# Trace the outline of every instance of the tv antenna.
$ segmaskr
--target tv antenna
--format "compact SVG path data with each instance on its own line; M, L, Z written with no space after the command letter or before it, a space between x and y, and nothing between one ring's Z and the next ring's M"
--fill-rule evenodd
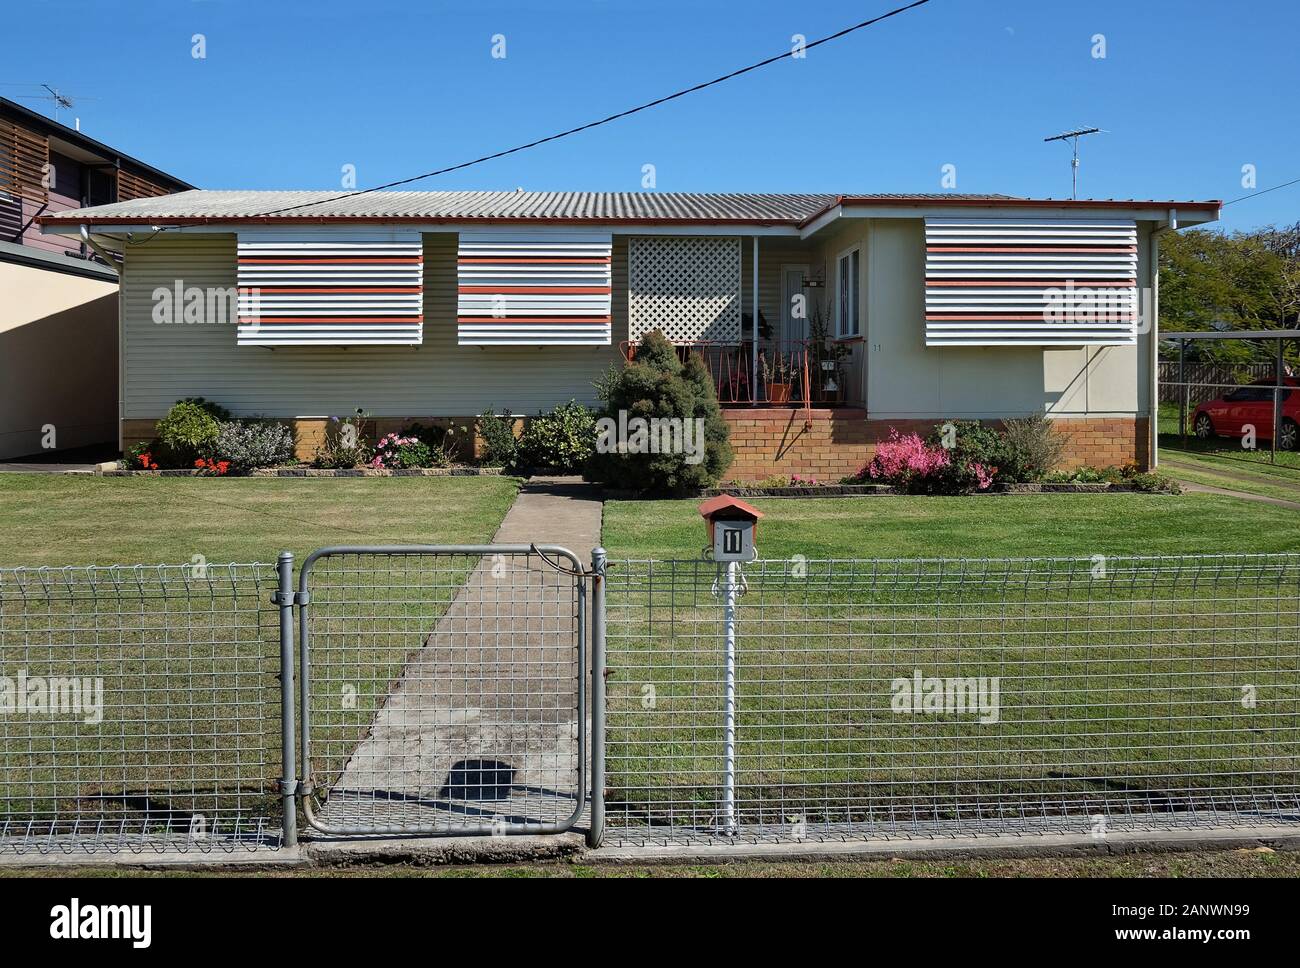
M1102 129L1094 127L1093 128L1077 129L1043 139L1045 142L1071 140L1072 144L1072 199L1077 199L1078 172L1079 166L1078 141L1079 137L1095 133L1100 133Z
M87 100L93 100L97 98L88 98L66 94L46 84L41 84L40 87L46 90L49 94L15 95L19 98L28 99L38 99L52 102L53 110L53 119L56 123L60 121L59 114L61 109L72 110L78 101Z

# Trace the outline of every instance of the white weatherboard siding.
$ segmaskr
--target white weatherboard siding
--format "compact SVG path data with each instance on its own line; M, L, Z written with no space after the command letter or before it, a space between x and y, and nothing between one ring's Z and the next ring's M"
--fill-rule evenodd
M424 237L424 333L422 346L278 347L238 346L233 321L216 324L153 323L153 291L160 286L174 292L176 284L229 291L237 285L235 235L173 236L163 233L146 244L129 247L123 281L125 418L158 418L179 398L198 395L220 403L240 416L321 416L348 413L359 407L376 416L469 416L490 407L528 414L574 399L594 404L593 383L618 356L617 347L463 347L457 345L457 235L432 233ZM626 285L626 246L616 242L613 259L614 285ZM614 332L626 332L625 308L614 306Z
M922 219L882 219L873 221L866 248L867 280L865 292L868 374L868 414L872 419L969 417L996 418L1045 410L1053 416L1129 416L1148 412L1150 335L1141 332L1134 344L1102 346L927 346L925 331L925 233ZM1149 222L1138 227L1137 279L1149 286Z

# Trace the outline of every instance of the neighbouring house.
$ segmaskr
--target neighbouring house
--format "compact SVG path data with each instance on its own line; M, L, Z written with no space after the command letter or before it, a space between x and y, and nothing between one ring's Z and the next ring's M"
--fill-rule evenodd
M0 97L0 459L114 441L118 426L118 275L116 269L102 262L77 234L65 237L42 233L36 219L42 215L189 189L189 185L9 100Z
M149 438L155 420L178 398L203 395L237 413L293 420L303 458L311 455L330 416L365 408L381 432L410 420L467 420L488 407L524 416L571 399L594 403L593 382L658 328L681 349L701 354L714 377L737 455L729 478L746 481L786 472L832 479L855 470L890 429L918 429L950 417L991 421L1045 410L1069 436L1071 463L1149 465L1152 455L1157 252L1160 233L1217 218L1220 202L1028 199L999 195L881 195L502 192L301 192L195 191L42 216L44 232L77 239L82 228L112 258L122 258L123 369L122 444Z

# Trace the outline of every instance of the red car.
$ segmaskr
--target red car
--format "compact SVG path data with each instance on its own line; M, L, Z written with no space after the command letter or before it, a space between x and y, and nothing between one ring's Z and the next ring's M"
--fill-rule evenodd
M1192 425L1197 437L1203 439L1219 436L1244 436L1247 426L1254 426L1256 439L1271 440L1273 435L1274 383L1272 379L1257 381L1230 391L1220 397L1201 404L1195 409ZM1296 449L1300 422L1300 394L1290 389L1280 391L1282 398L1282 417L1277 447L1282 450ZM1288 376L1281 382L1284 387L1300 387L1300 380Z

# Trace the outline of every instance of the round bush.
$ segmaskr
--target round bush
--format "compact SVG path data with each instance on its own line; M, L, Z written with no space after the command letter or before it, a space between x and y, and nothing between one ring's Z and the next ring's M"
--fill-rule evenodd
M202 404L189 401L181 401L172 406L167 415L157 423L156 430L158 438L167 451L171 462L186 466L196 458L208 456L220 433L220 422Z

